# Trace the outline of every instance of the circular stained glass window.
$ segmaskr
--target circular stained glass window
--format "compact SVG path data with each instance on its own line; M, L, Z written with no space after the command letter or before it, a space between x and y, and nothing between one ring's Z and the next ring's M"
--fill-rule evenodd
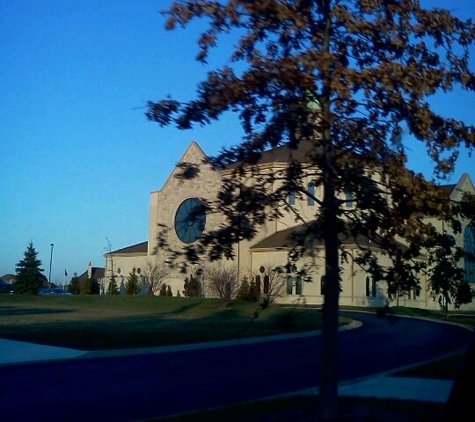
M175 230L179 239L185 243L192 243L196 241L204 231L206 223L206 210L205 206L201 200L197 198L188 198L180 204L175 215Z

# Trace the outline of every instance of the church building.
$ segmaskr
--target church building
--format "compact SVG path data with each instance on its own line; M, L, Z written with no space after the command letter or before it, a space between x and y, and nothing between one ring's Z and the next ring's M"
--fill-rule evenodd
M133 269L143 281L157 274L170 287L174 296L183 295L185 277L191 273L201 274L204 267L215 265L232 265L237 269L239 281L246 277L256 282L262 294L273 294L277 302L291 304L322 304L325 279L324 244L314 244L311 252L294 261L291 252L294 246L293 235L301 230L307 221L311 221L318 205L310 196L303 198L297 195L289 195L288 201L299 214L299 221L289 212L265 222L251 241L241 241L235 245L235 261L215 262L204 261L199 264L187 265L185 274L179 264L170 267L170 257L158 247L157 241L160 231L166 228L166 240L171 249L178 250L193 243L207 230L220 225L222 218L218 213L206 213L202 203L215 200L226 170L219 171L204 163L206 155L197 142L191 142L176 166L160 190L152 192L150 196L149 230L148 239L141 243L125 247L105 254L105 293L112 276L118 285L123 284ZM355 263L352 258L360 248L378 248L363 236L356 238L341 236L340 241L346 257L342 263L340 304L351 306L382 306L388 301L386 283L375 280ZM300 161L305 163L305 152L297 150L291 151L285 146L266 151L259 161L259 166L270 171L277 171L287 168L291 154L301 154ZM399 305L429 309L439 309L439 303L430 297L427 278L420 276L421 291L397 298ZM460 200L464 192L475 193L473 184L468 174L463 174L456 184L441 186L453 201ZM455 235L457 244L470 253L475 253L475 239L474 232L468 221L462 221L462 233ZM198 177L188 179L176 177L180 170L180 163L191 163L200 168ZM475 264L466 259L459 263L465 269L466 279L475 289ZM307 187L314 197L321 198L323 193L309 178ZM381 254L381 265L389 264L388 258ZM443 230L443 222L433 221L434 225ZM464 309L475 309L475 304L463 305ZM345 206L358 206L349 201Z

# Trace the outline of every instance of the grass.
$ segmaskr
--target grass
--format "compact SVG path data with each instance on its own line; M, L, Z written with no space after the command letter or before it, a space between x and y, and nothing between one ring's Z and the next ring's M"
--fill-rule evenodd
M258 304L244 302L235 304L229 309L220 308L218 301L213 300L143 296L73 296L55 297L12 295L1 295L0 300L0 337L85 350L99 350L150 347L185 344L208 341L216 341L258 336L262 336L317 330L321 327L321 313L315 309L287 309L276 307L261 309Z

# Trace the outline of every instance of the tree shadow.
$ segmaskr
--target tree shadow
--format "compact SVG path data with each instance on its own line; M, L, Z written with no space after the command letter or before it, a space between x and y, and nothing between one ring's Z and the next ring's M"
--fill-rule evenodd
M74 311L67 309L55 309L47 308L49 309L41 308L21 308L4 306L0 306L0 316L11 316L30 315L51 314L70 313Z
M171 311L167 313L172 315L175 314L183 314L196 307L200 305L200 303L196 302L194 303L188 303L183 305L172 311Z

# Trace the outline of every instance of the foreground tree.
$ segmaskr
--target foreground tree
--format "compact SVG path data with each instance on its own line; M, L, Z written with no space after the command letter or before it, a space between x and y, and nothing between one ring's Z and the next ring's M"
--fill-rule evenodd
M471 301L473 293L459 271L453 271L460 252L452 237L461 231L459 208L434 183L406 169L406 146L402 140L403 132L424 143L434 164L435 176L441 179L453 171L459 147L474 148L475 128L459 121L436 114L428 98L439 91L447 92L455 88L474 91L475 77L469 66L469 48L474 44L475 26L469 21L464 22L442 9L424 10L417 0L275 0L266 1L234 0L225 1L189 0L174 3L166 13L168 29L186 25L195 18L206 18L209 26L198 40L199 50L197 59L205 64L209 54L221 35L234 31L239 39L224 68L209 71L207 79L199 85L196 99L185 103L171 98L149 103L147 117L161 125L175 125L180 129L190 129L196 124L208 124L230 110L239 114L245 134L242 142L209 161L218 169L233 164L234 172L225 179L216 204L208 204L209 210L223 213L226 221L219 229L206 233L186 250L187 257L194 260L205 252L212 259L234 257L233 243L243 239L251 239L266 219L278 218L282 212L293 212L297 221L302 218L287 199L291 195L307 195L318 205L314 218L297 238L296 260L312 241L324 242L326 268L323 311L322 400L325 405L324 418L337 418L338 303L340 279L340 260L348 259L342 247L341 236L363 236L384 253L392 265L382 266L374 248L364 248L354 260L378 280L387 281L390 291L407 292L419 288L418 273L427 272L433 288L456 306ZM260 173L255 165L265 150L285 146L294 157L286 170L278 174ZM440 234L421 216L445 220L452 231ZM426 262L418 259L423 251L432 259ZM315 190L306 188L308 179L313 180ZM246 181L250 173L255 178L252 187ZM323 192L322 200L312 192L320 188ZM304 168L298 154L312 165ZM197 172L184 170L184 178Z
M41 260L37 259L38 253L34 247L32 242L30 242L24 254L24 258L17 263L16 270L15 292L20 293L33 294L37 294L39 288L42 288L47 278L41 273L44 271L41 267Z

